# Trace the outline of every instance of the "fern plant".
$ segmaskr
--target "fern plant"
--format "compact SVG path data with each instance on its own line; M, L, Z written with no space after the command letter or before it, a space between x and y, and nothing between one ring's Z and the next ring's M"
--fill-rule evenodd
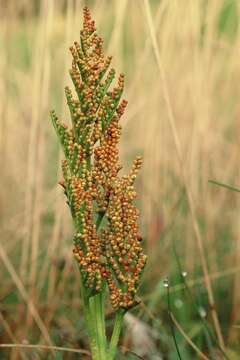
M146 256L143 252L137 221L140 214L134 204L135 195L134 182L142 163L140 156L136 158L128 175L119 176L119 172L122 167L119 162L119 153L118 148L121 132L120 119L127 105L127 101L121 98L124 86L124 75L120 74L117 84L113 89L111 85L115 76L115 70L110 67L112 57L105 57L103 50L103 40L97 34L89 9L85 7L83 11L83 28L80 33L80 43L76 42L70 49L73 59L70 74L75 90L75 97L69 87L64 88L71 118L71 127L67 126L59 120L54 111L51 112L51 118L63 150L65 158L62 162L63 179L60 183L63 187L75 226L74 245L73 252L79 267L81 275L81 293L93 360L110 360L115 358L124 314L138 303L136 296L140 280L146 261ZM111 339L107 341L105 329L105 303L108 295L115 313L115 322Z

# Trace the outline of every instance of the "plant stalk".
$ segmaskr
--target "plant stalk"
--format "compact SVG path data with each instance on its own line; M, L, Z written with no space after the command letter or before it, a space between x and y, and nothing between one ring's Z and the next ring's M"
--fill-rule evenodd
M94 360L106 360L107 358L107 352L106 354L107 349L105 329L105 320L103 310L103 295L104 294L100 293L96 295L91 297L90 297L89 301L90 307L92 326L94 330L93 332L95 339L96 347L96 351L92 354Z
M121 309L119 309L116 314L113 332L112 335L109 347L108 355L107 359L110 360L114 360L117 351L117 347L121 330L124 316L126 312L125 310Z

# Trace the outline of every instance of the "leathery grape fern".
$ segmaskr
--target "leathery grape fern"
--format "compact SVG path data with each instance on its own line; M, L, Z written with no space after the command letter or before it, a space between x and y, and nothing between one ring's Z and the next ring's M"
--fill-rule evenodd
M119 163L119 152L118 148L121 132L120 119L127 105L127 101L121 98L124 86L124 75L120 74L116 87L111 86L115 75L115 69L110 69L111 57L105 57L103 50L103 40L96 33L95 24L91 17L89 9L85 6L84 11L83 29L80 33L80 43L76 42L70 49L73 59L70 74L75 90L75 98L69 87L64 88L71 118L71 126L67 126L59 120L54 111L51 112L51 118L63 150L65 158L62 162L63 179L60 183L64 190L74 223L75 229L73 253L78 264L81 275L81 293L90 340L92 358L98 360L115 359L116 351L124 314L131 308L138 304L136 296L142 273L147 259L142 249L138 225L139 212L134 204L136 193L133 185L142 163L141 156L135 159L129 174L120 177L119 172L122 167ZM104 307L107 294L115 313L115 324L110 342L106 339Z

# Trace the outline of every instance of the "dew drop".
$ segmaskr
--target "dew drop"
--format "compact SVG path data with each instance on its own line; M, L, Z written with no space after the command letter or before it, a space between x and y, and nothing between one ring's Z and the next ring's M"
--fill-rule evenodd
M165 288L168 288L169 286L169 281L167 277L165 280L164 278L163 284Z
M200 318L205 318L207 314L206 310L202 307L200 307L199 310L199 315L202 317Z
M183 306L183 301L180 299L176 299L174 303L175 307L179 309Z

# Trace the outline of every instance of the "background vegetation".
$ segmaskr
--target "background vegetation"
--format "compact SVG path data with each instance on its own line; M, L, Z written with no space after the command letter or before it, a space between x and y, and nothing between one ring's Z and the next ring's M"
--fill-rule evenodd
M119 359L179 359L173 339L175 338L183 360L201 358L200 350L210 359L240 359L239 307L240 303L240 248L239 195L209 183L209 178L237 186L240 182L240 113L240 61L239 2L232 0L130 0L54 1L0 0L0 230L0 344L0 359L66 359L89 358L87 354L73 353L74 349L88 349L79 293L79 277L77 268L72 256L72 240L73 228L61 188L57 184L60 177L59 165L61 154L49 117L49 110L53 108L61 110L63 120L68 118L64 95L64 86L71 83L67 73L71 57L67 50L74 40L79 38L79 30L82 25L82 8L86 4L91 8L99 32L105 40L106 53L114 55L113 63L117 71L126 73L125 97L130 101L124 120L121 154L126 169L136 154L143 154L144 166L138 182L139 204L141 211L141 229L149 257L141 292L143 303L126 317L119 355ZM38 349L41 344L68 348L69 352ZM6 348L6 344L37 344L37 348ZM214 306L208 305L210 281L214 299ZM225 342L225 352L220 352L221 332ZM109 307L109 329L112 325L111 308ZM163 285L167 276L169 288Z

